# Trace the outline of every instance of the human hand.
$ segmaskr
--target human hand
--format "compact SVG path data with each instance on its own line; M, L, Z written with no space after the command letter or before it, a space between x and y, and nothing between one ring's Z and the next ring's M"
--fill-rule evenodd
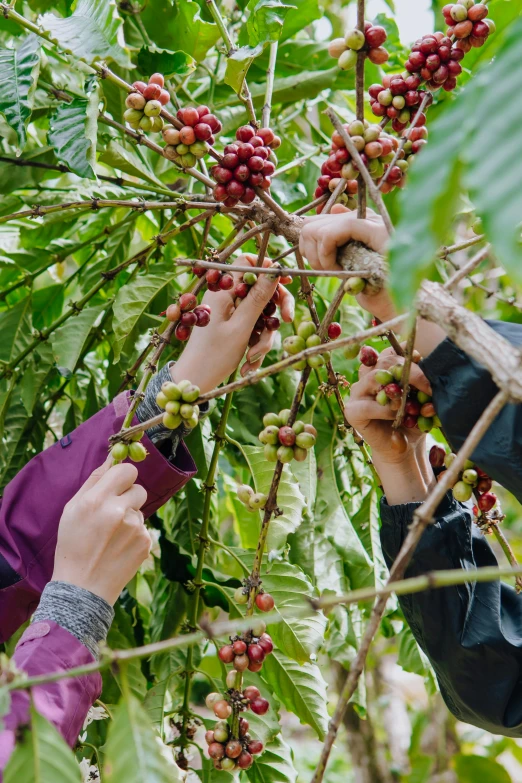
M253 327L277 288L280 296L279 304L282 320L288 323L293 320L295 309L294 299L282 283L290 280L284 276L274 280L268 274L262 274L238 307L234 303L234 287L228 291L206 292L202 302L211 306L211 320L209 326L202 328L194 328L180 359L170 370L174 381L187 379L198 386L203 394L217 387L232 374L243 358ZM246 360L241 369L242 376L260 367L267 353L271 350L276 334L265 330L259 342L248 349ZM234 265L255 267L256 257L252 255L240 255L231 267L232 272ZM235 284L241 278L241 273L234 273ZM266 258L262 266L269 267L272 262Z
M387 230L381 217L371 209L367 208L367 216L364 220L357 218L357 213L341 205L335 205L330 214L306 217L300 237L300 250L314 269L341 270L337 262L337 250L350 241L358 241L381 254L385 254L389 237ZM387 291L383 288L379 293L370 295L363 293L356 296L360 306L382 321L389 320L396 315L392 301Z
M426 436L417 429L400 428L407 440L407 449L400 453L391 446L392 423L397 414L392 405L381 406L374 398L381 387L376 378L377 370L387 369L404 361L390 348L382 352L375 367L369 368L361 365L359 373L359 381L352 385L350 397L345 408L346 419L372 449L372 458L383 485L389 504L403 503L424 500L428 490L434 479L426 453ZM416 364L411 364L410 381L414 387L431 395L431 388L425 376Z
M110 467L110 459L94 472L65 507L59 525L54 567L52 579L67 582L88 590L113 605L124 587L132 579L150 551L151 538L144 524L144 519L140 509L148 498L145 489L135 483L138 473L134 465L120 464Z

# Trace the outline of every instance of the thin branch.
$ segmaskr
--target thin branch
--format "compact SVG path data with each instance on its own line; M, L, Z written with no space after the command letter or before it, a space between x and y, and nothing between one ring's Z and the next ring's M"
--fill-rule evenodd
M362 49L357 53L356 72L356 116L359 121L364 121L364 79L366 52ZM366 218L366 189L365 184L359 180L358 189L358 218ZM364 34L365 18L365 0L357 0L357 29Z
M321 145L311 152L307 154L294 159L280 168L276 170L272 176L272 179L281 175L297 167L301 167L308 161L315 156L320 154L324 151L324 147Z
M369 273L364 270L357 270L347 272L343 270L322 270L298 269L286 267L281 267L281 275L293 277L321 277L343 279L355 276L365 278ZM176 265L191 267L201 267L209 269L219 269L223 271L230 271L230 265L216 261L211 261L199 259L175 259ZM256 274L274 274L274 268L261 268L256 269ZM252 271L252 267L234 265L234 272L245 272ZM296 252L297 248L292 248L285 253L288 255L292 252ZM273 262L281 259L281 255L273 259Z
M466 277L478 266L485 260L487 259L491 251L491 246L488 244L482 249L465 264L457 270L457 271L443 286L446 290L450 290Z
M410 374L413 358L416 334L416 319L414 319L407 342L405 357L401 380L402 394L401 403L392 426L396 430L402 426L403 421L410 388Z
M265 102L262 111L262 127L267 129L270 125L270 120L272 104L272 98L274 86L275 73L278 49L278 40L270 44L268 69L266 73L267 77L265 95Z

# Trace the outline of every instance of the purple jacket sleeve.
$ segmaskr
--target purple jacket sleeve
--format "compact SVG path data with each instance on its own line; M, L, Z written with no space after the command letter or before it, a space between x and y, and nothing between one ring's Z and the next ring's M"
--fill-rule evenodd
M25 631L16 648L14 658L17 667L32 676L66 670L93 662L94 658L84 645L68 632L52 621L35 622ZM74 678L68 678L34 687L32 693L36 710L53 723L71 747L75 744L89 709L100 694L102 681L98 672ZM4 720L4 728L0 735L0 778L14 747L18 727L28 722L29 708L29 696L26 690L12 691L11 708Z
M35 610L44 587L52 575L58 525L64 506L78 490L92 472L106 460L109 436L119 431L130 404L130 393L126 392L118 396L113 402L60 441L32 459L5 489L0 508L0 642L5 641ZM167 460L145 435L142 441L150 454L144 462L137 464L139 474L137 482L147 490L148 498L143 510L145 517L149 516L185 485L196 473L196 467L184 443L179 444L174 462Z

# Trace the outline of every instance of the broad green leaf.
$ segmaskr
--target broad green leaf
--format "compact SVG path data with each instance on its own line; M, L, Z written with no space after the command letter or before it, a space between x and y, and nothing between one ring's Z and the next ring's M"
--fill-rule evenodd
M56 319L61 315L64 302L64 286L58 283L33 290L32 297L33 321L33 327L38 330L42 330L47 327Z
M31 415L33 411L42 387L52 368L54 363L51 346L48 341L45 341L30 355L26 366L24 367L17 392L18 391L28 414Z
M248 71L254 59L262 53L264 45L260 44L254 47L248 46L243 46L236 50L227 60L226 70L224 80L236 93L240 94Z
M119 30L121 23L117 10L117 3L113 0L78 0L74 13L69 17L61 18L50 12L43 15L39 20L41 28L50 33L52 38L66 52L73 53L75 58L90 63L102 60L112 60L123 67L132 67L126 51L121 47L119 39Z
M33 97L39 69L40 59L39 53L40 41L36 35L31 34L22 40L16 49L0 49L0 111L4 116L7 122L17 135L19 150L24 149L26 142L26 128L33 105Z
M261 571L262 585L265 591L270 593L275 601L275 608L285 614L285 620L277 624L269 626L269 632L278 648L286 655L299 663L309 662L315 656L323 643L326 619L320 611L303 619L292 619L292 610L301 610L308 605L306 599L314 596L315 592L310 580L298 567L287 562L276 562L267 566L265 558ZM242 559L251 570L253 562L253 554L243 553Z
M182 775L173 758L171 749L164 746L154 729L145 710L134 696L129 695L116 707L114 720L110 722L107 742L105 748L104 780L108 783L145 783L171 783L182 780Z
M286 14L281 35L281 41L287 40L303 29L314 21L321 18L324 12L320 4L319 0L291 0L290 4L293 6Z
M74 372L76 365L96 320L105 309L105 305L99 305L87 308L65 323L51 335L51 342L56 362L59 367Z
M0 314L0 333L3 337L0 341L0 362L10 363L14 358L26 348L33 339L31 333L32 327L30 315L31 313L31 297L27 297L19 301L16 305Z
M244 674L243 678L244 686L253 685L259 689L262 695L268 699L270 705L268 710L264 715L260 716L252 712L248 712L248 719L250 727L249 731L251 735L261 740L265 745L274 740L281 731L281 727L279 717L280 704L277 696L267 690L271 686L258 675L247 670Z
M164 49L155 49L144 45L138 53L137 63L139 68L144 74L149 75L156 72L161 72L167 79L175 74L180 75L184 75L191 72L195 67L195 61L190 55L183 51L172 51Z
M30 712L31 725L22 730L22 738L17 743L4 771L3 783L52 783L81 783L82 778L79 766L72 752L53 724L41 715L31 705Z
M328 728L327 695L327 685L317 664L307 663L300 665L286 656L278 650L274 650L265 660L262 671L262 676L269 684L286 709L297 715L301 722L312 727L322 742Z
M134 150L122 147L117 141L111 141L107 147L99 157L99 161L117 170L159 186L163 185L151 169L147 168L141 159Z
M468 143L476 107L471 112L468 100L462 94L430 127L430 140L417 159L408 176L408 185L400 195L399 202L401 214L390 248L391 284L395 298L401 309L405 309L410 303L422 279L427 276L437 249L447 236L449 229L448 223L439 222L434 215L434 202L436 198L441 205L453 182L452 176L457 163L461 144Z
M406 671L424 676L429 670L430 666L428 660L425 655L419 647L409 627L405 625L398 637L398 664Z
M54 149L59 160L67 165L79 176L91 179L95 178L95 174L98 104L98 94L95 90L86 101L77 97L69 104L62 103L58 105L56 112L50 119L50 129L48 135L48 142Z
M297 481L300 489L305 498L308 507L312 509L315 503L317 488L317 465L315 449L310 449L306 460L302 462L293 461L290 466L293 475Z
M272 518L267 539L267 551L278 550L283 547L289 534L295 531L301 522L303 510L305 505L305 500L298 486L293 478L290 468L285 464L278 492L278 507L283 511L282 515ZM249 464L255 484L256 492L268 493L274 472L274 465L267 462L264 456L263 449L249 446L245 446L243 450Z
M286 15L294 6L284 3L280 0L250 0L246 9L251 12L247 22L247 28L250 46L255 46L269 42L277 41L281 36Z
M487 781L487 783L512 783L512 779L504 767L492 759L483 756L473 755L464 755L460 754L455 757L455 768L459 783L477 783L477 781Z
M168 688L170 676L157 683L147 691L143 703L143 707L148 714L150 720L157 731L161 731L163 723L165 704L165 700Z
M343 560L338 550L330 540L320 531L315 531L313 547L314 549L314 574L316 586L321 593L329 591L333 591L337 594L342 594L347 592L349 588L349 582L344 572Z
M297 771L294 767L291 749L279 735L270 743L265 748L264 753L257 757L254 764L246 773L248 780L252 783L296 783L297 779Z
M201 16L201 10L199 4L193 0L182 0L177 2L178 14L175 18L175 25L172 31L173 33L172 48L188 52L198 63L205 58L209 50L220 39L220 33L217 25L203 20Z
M315 508L315 515L316 523L337 550L343 559L345 568L350 580L350 584L352 588L358 587L370 584L373 569L371 560L363 546L343 505L338 491L333 460L334 437L329 448L324 449L319 457L318 465L321 476Z
M113 345L115 361L119 360L124 343L141 316L148 308L153 299L168 286L175 276L175 268L162 267L158 265L154 267L154 274L141 275L133 279L131 284L123 287L119 290L113 306L114 320L114 340Z

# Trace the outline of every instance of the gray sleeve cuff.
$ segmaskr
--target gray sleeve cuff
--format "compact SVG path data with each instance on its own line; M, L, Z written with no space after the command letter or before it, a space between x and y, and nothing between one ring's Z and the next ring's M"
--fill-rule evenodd
M98 644L105 640L114 617L114 610L105 600L87 590L67 582L59 581L51 581L45 587L41 597L39 605L33 617L33 622L47 620L55 622L74 636L98 659L99 655Z
M145 393L145 397L137 409L136 414L141 423L160 414L163 412L156 403L156 397L160 390L163 383L172 380L170 373L170 368L174 362L169 362L153 376L148 385ZM179 444L192 430L183 424L175 430L170 430L160 424L146 431L148 438L156 445L160 442L170 439L172 442L172 456L175 456ZM200 405L200 421L209 411L209 403L204 403Z

